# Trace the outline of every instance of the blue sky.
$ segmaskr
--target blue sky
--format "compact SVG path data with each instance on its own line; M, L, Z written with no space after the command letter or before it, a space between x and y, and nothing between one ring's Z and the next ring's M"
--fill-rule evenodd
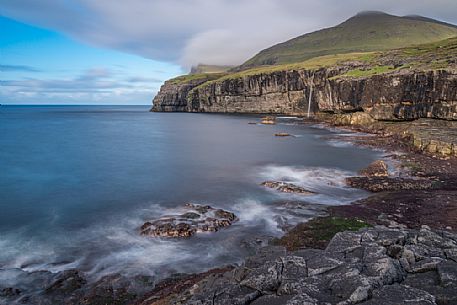
M150 104L152 98L164 80L183 73L181 66L163 61L157 61L139 56L105 48L96 47L81 43L55 31L48 30L26 24L0 16L0 104L7 104Z
M299 35L323 28L333 26L364 10L378 10L397 15L420 15L457 24L457 0L227 0L0 0L0 104L149 104L164 80L188 72L191 66L201 64L239 65L264 48Z

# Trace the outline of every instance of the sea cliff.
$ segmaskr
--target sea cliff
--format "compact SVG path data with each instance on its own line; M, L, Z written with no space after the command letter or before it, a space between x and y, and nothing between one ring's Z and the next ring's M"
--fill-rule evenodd
M449 120L457 120L457 39L451 39L439 43L385 52L358 53L318 57L298 64L264 67L248 70L216 75L207 74L183 76L166 82L154 99L152 111L220 112L231 113L258 113L304 115L310 112L340 113L365 112L374 120L389 121L429 118Z
M343 68L338 69L332 68L323 68L316 70L299 70L277 71L271 73L245 76L207 82L193 81L177 84L165 83L154 100L154 111L220 112L233 113L261 113L303 115L307 113L309 104L312 112L344 113L362 111L367 113L375 120L409 120L421 118L431 118L451 120L457 120L457 74L447 70L425 71L402 71L395 73L356 78L340 76L347 70Z

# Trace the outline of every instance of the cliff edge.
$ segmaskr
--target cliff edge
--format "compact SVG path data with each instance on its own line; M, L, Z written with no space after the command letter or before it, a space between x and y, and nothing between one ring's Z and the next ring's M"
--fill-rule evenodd
M457 120L457 37L435 43L383 52L354 53L348 54L323 56L295 64L262 67L233 73L188 75L167 81L154 99L152 111L218 112L235 113L260 113L302 115L312 112L341 113L364 112L374 120L411 120L422 118Z

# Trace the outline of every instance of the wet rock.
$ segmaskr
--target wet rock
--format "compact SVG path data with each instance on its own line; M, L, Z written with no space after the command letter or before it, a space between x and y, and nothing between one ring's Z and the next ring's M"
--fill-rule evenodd
M261 119L261 124L268 125L275 125L276 123L276 117L272 116L266 116Z
M408 178L392 177L394 178L386 177L347 177L346 180L346 184L351 187L356 188L367 190L373 192L393 191L408 190L424 190L431 189L435 186L432 181L425 179L416 179Z
M388 168L387 164L382 160L377 160L372 163L365 168L359 171L359 175L367 177L386 177L389 175Z
M288 193L292 193L304 195L311 195L315 194L315 193L299 186L289 183L278 181L266 181L260 184L260 185L270 188L274 189L281 192Z
M275 136L278 137L285 137L292 136L288 133L276 133Z
M50 294L59 293L64 294L68 294L83 287L86 283L86 279L83 276L78 270L74 269L69 269L71 270L66 270L60 273L52 284L45 289L45 293Z
M0 290L0 297L7 297L5 298L11 297L15 297L19 295L20 295L21 291L20 289L11 287L7 287Z
M194 235L199 232L216 232L221 228L230 226L233 222L237 221L236 215L228 211L213 208L207 205L187 204L185 206L186 213L181 214L164 216L158 219L145 222L140 228L140 234L145 236L168 237L176 238L177 237L189 237Z
M145 294L147 291L153 284L152 278L141 276L130 278L125 277L119 274L111 274L103 277L99 280L88 287L83 296L76 304L93 305L105 304L122 305L132 304L135 300Z

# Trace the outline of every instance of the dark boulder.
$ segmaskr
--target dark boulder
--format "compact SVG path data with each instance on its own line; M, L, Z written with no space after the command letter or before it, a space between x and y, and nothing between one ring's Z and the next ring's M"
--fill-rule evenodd
M194 235L199 232L216 232L221 228L230 226L233 222L237 221L236 215L231 212L220 209L216 209L208 205L186 204L185 206L186 212L179 215L173 215L163 216L157 219L145 222L140 228L140 234L145 236L168 237L189 237Z

